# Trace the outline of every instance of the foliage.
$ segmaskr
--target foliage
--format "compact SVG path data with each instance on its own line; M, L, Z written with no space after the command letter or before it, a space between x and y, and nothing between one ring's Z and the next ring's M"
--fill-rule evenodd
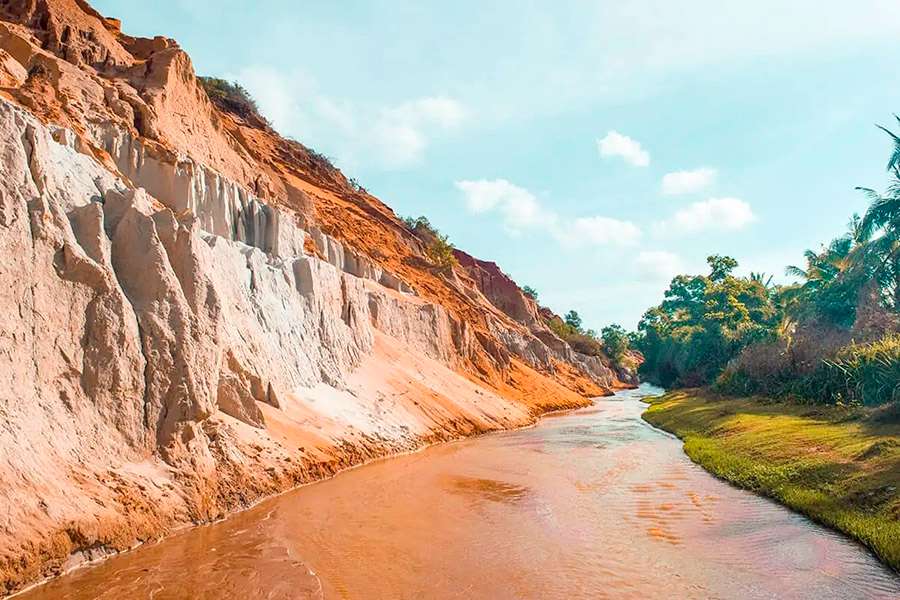
M869 198L870 204L862 219L856 219L856 236L862 247L855 262L863 267L864 275L877 281L886 294L890 298L889 302L895 312L900 311L900 137L884 127L878 126L891 137L894 147L887 165L889 181L885 194L880 194L869 188L857 187ZM900 123L900 117L894 116Z
M900 335L892 335L868 344L853 344L840 350L833 359L825 360L815 374L815 386L825 398L844 403L870 405L879 405L900 400Z
M425 253L429 260L436 266L444 270L448 270L458 263L454 253L454 247L449 241L447 235L438 233L426 248Z
M576 310L571 310L564 315L564 320L567 325L576 331L581 331L582 319Z
M804 253L806 267L788 266L785 273L801 280L801 283L783 288L780 293L787 317L797 321L819 320L832 325L851 327L855 321L858 296L870 275L866 255L865 239L858 227L859 219L855 214L846 234L833 240L819 252L808 250Z
M440 233L424 215L417 217L405 217L401 219L406 229L413 233L425 243L425 255L429 262L444 271L448 271L458 263L454 253L454 248L447 235Z
M301 144L306 151L311 162L319 168L325 171L333 171L337 170L334 164L334 160L330 157L307 146Z
M573 327L561 319L557 318L550 319L547 324L553 332L561 338L565 340L570 337L579 333L578 329Z
M799 281L789 286L771 286L771 278L757 272L744 279L733 275L737 262L730 257L715 255L708 258L710 269L708 276L677 275L672 281L661 304L646 311L631 342L645 355L641 375L665 387L714 384L718 391L735 395L758 394L775 397L791 397L807 402L875 405L892 403L900 415L900 335L893 333L900 330L900 137L884 128L895 143L888 167L890 181L884 194L860 187L871 202L864 216L853 215L845 233L816 250L806 250L804 266L787 266L786 273Z
M640 373L647 379L666 387L706 384L713 380L726 363L750 343L773 338L779 321L779 315L771 292L760 281L749 278L737 278L731 274L738 264L732 257L709 256L710 275L704 276L678 275L672 281L661 304L648 310L639 323L636 345L645 357Z
M617 324L612 324L601 329L601 337L604 348L609 356L617 360L621 360L629 349L629 341L627 333L624 328Z
M564 318L554 317L547 322L550 329L571 346L573 350L582 354L593 356L600 356L604 355L612 360L616 365L633 368L634 364L633 358L627 355L630 348L630 339L628 333L620 326L614 324L603 328L600 335L593 329L582 329L582 320L577 311L571 310L565 314Z
M223 110L236 114L242 118L255 117L266 121L260 114L257 103L246 89L238 82L229 82L223 79L210 77L198 77L198 81L213 103Z
M410 231L418 235L428 237L436 237L438 234L437 230L433 227L428 219L424 216L420 216L418 217L403 217L402 220L406 228Z
M523 294L534 301L538 301L538 293L535 289L530 286L525 285L522 289Z
M364 194L368 193L365 187L360 184L357 179L351 177L348 181L349 186L353 191Z

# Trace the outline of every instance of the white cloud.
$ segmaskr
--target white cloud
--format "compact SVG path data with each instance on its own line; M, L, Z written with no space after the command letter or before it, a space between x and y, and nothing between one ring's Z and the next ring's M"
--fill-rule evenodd
M632 166L647 167L650 162L650 156L648 152L642 149L641 144L637 141L627 136L614 131L609 131L605 137L597 140L597 145L600 156L604 158L609 157L620 157Z
M374 124L371 130L367 132L368 138L366 142L377 149L378 159L381 164L389 168L398 168L415 164L421 162L428 142L424 134L414 126L400 122L380 121Z
M312 147L327 146L341 164L353 163L363 156L368 163L388 169L405 168L421 162L432 139L441 132L459 127L468 118L468 112L458 100L444 96L429 96L408 100L392 106L375 107L333 98L321 93L312 79L300 70L285 72L266 66L250 66L225 77L238 81L248 89L257 102L262 112L282 134L296 137Z
M733 231L742 229L757 220L750 205L741 199L730 197L712 198L705 201L696 202L676 212L670 219L656 224L654 230L659 234L674 233L693 233L710 230L725 231Z
M577 218L571 223L569 232L560 233L570 239L570 243L579 244L624 246L636 244L642 235L640 229L633 223L612 218L599 216Z
M387 111L390 116L405 122L420 125L428 125L433 124L445 128L452 128L461 124L467 116L466 111L462 105L454 99L442 96L422 98L404 103Z
M441 97L427 97L410 101L382 110L368 137L377 154L387 167L401 167L408 166L421 162L429 141L429 133L434 127L446 130L459 126L467 115L461 104L451 98Z
M458 181L454 184L463 194L467 209L473 214L486 214L496 212L501 215L504 228L511 234L516 235L527 229L546 231L562 245L570 247L615 245L620 246L632 245L638 241L641 235L640 229L631 222L600 216L581 217L571 220L564 219L553 211L545 208L531 192L504 179L489 180L468 180Z
M557 219L552 213L545 212L536 198L531 192L504 179L474 181L468 180L456 181L455 186L464 193L467 209L474 214L482 214L497 211L502 215L504 225L510 232L517 233L524 229L539 226L547 226Z
M662 179L661 189L663 194L668 195L677 195L693 193L705 190L713 184L717 175L717 170L710 168L704 167L699 169L672 172L665 174Z
M642 251L635 257L634 262L636 272L642 280L656 282L668 282L676 275L684 271L684 266L680 257L672 253L665 251Z

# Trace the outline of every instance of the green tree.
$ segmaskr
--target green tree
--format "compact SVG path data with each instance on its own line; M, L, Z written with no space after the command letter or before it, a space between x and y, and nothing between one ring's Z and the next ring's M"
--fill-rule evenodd
M856 218L850 221L847 234L833 240L818 252L809 249L804 253L805 267L791 266L786 267L786 274L799 279L800 283L784 287L778 293L788 318L797 321L819 320L841 327L850 327L855 319L859 292L870 276L871 255L864 240L867 239Z
M523 294L536 302L538 299L538 293L535 289L530 286L525 285L522 289Z
M564 320L566 324L577 332L581 330L582 320L578 312L574 310L571 310L564 315Z
M894 143L894 148L887 166L891 178L885 194L880 194L869 188L858 188L869 197L871 204L862 219L859 227L861 234L867 238L873 238L867 244L866 254L870 257L869 262L874 268L874 276L891 291L892 304L895 311L900 311L900 138L888 129L878 126L891 137Z
M769 289L759 278L739 278L732 275L739 263L731 257L714 255L708 258L711 273L707 276L680 275L673 278L661 304L648 310L640 321L635 343L646 359L640 370L648 380L665 385L699 385L711 382L729 360L749 344L771 337L781 318Z
M618 361L625 355L629 348L629 340L627 332L619 324L612 324L602 328L600 336L608 356Z
M707 258L707 262L712 270L708 278L713 281L721 281L731 274L734 269L738 266L738 262L733 258L728 256L712 255Z

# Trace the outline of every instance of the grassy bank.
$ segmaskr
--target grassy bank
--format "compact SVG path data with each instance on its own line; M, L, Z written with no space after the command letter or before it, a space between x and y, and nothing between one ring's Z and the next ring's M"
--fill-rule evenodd
M741 487L769 496L817 521L858 539L896 570L900 570L900 425L874 422L863 409L806 406L744 398L722 398L704 390L691 389L673 392L649 401L651 405L642 417L647 421L682 438L687 456L712 473Z

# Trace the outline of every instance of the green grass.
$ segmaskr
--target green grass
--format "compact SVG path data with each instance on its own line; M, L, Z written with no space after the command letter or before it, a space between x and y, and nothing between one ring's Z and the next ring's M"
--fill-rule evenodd
M756 398L728 398L718 396L706 390L692 389L673 392L647 400L652 404L642 417L647 421L682 438L686 455L713 474L739 486L773 498L821 523L855 538L870 548L886 563L896 570L900 570L900 424L881 423L870 419L867 409L799 405Z

